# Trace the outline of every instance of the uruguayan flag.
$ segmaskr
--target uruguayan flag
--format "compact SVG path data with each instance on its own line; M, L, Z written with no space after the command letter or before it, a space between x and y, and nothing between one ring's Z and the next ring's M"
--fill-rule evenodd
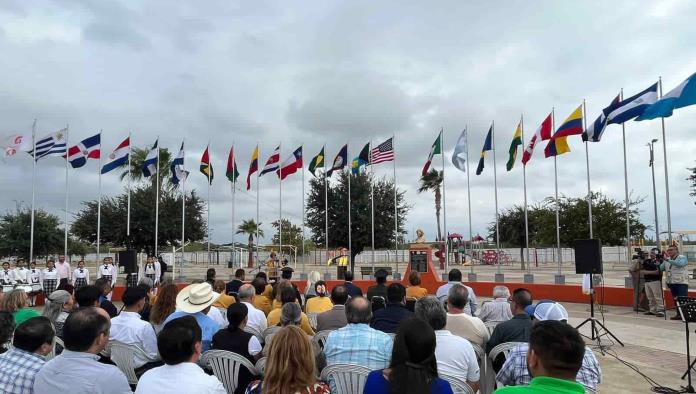
M37 161L45 156L56 155L64 156L67 151L66 141L67 133L67 129L63 129L50 134L36 141L35 150L30 153L34 156Z
M657 101L657 95L658 83L656 83L643 91L618 103L617 108L607 114L607 124L620 124L639 116L651 105Z
M696 104L696 74L693 74L679 85L670 91L654 104L648 107L636 120L638 121L655 119L661 117L669 117L673 114L672 110Z
M172 175L171 181L174 185L178 185L187 178L188 172L184 168L184 145L183 141L180 150L176 158L173 159L170 166L170 171Z
M158 145L158 141L157 139L153 146L149 152L143 164L142 172L144 177L150 177L157 173L158 157L158 151L159 153Z

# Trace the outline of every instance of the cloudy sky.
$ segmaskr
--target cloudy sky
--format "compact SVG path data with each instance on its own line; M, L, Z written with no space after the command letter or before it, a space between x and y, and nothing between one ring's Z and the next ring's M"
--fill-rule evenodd
M103 151L110 152L131 130L133 144L144 147L160 136L160 145L175 150L186 138L188 167L196 170L202 150L210 139L216 174L211 198L213 242L229 242L232 236L230 187L223 176L227 150L234 141L243 178L254 144L261 143L261 162L280 141L284 158L303 143L306 163L326 143L329 162L343 143L349 142L351 158L368 139L379 142L395 133L398 183L413 206L406 227L410 234L421 227L431 239L435 231L433 196L416 193L420 171L440 127L445 129L448 230L468 234L466 176L449 164L454 143L464 126L469 126L472 170L491 121L495 121L500 209L522 203L522 167L505 172L508 145L522 113L525 120L526 140L554 107L558 124L586 98L590 121L623 88L628 96L646 88L662 76L667 91L695 72L696 4L690 1L634 2L540 2L512 1L504 3L365 1L278 2L208 1L204 2L65 0L42 1L2 0L0 6L0 135L31 131L32 119L37 118L39 135L70 125L71 140L82 139L103 128ZM680 110L665 122L673 230L696 229L696 207L689 191L687 167L696 166L696 106ZM660 121L626 123L629 187L633 196L647 198L640 208L643 223L653 224L652 197L647 142L658 137L656 170L660 224L666 230L665 180ZM592 188L622 200L624 195L621 126L610 126L601 142L590 146ZM0 210L31 202L31 160L25 155L0 163ZM63 162L57 158L47 158L38 163L36 205L63 216L64 192ZM577 197L586 193L584 148L579 138L570 138L571 152L558 158L558 185L560 194ZM494 217L493 162L490 154L483 175L471 177L473 232L482 233ZM554 195L553 159L544 159L541 145L527 168L528 196L532 202ZM97 198L97 162L70 172L70 213L78 210L82 201ZM268 223L278 216L277 179L261 177L261 222ZM301 184L299 174L284 181L284 215L297 223L301 217ZM237 218L252 218L255 214L255 194L237 192ZM103 177L103 193L113 196L123 188L114 174ZM206 196L205 176L194 170L188 184ZM375 169L378 176L392 176L392 167L385 163Z

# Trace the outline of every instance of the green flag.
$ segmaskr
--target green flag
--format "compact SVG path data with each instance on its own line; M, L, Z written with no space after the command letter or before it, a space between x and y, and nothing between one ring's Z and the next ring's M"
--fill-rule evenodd
M521 121L514 134L509 150L509 158L506 164L507 171L510 171L514 166L516 159L518 147L522 145L522 134Z
M316 173L315 172L317 168L324 168L324 148L322 148L322 149L318 155L317 155L311 160L308 168L312 175L316 177Z

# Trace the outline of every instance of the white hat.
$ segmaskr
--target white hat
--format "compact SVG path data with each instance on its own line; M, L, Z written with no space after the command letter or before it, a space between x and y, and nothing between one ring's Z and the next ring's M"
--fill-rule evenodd
M200 283L198 284L192 284L186 287L179 292L176 299L176 309L188 313L194 313L199 312L205 309L216 301L221 294L212 291L212 287L207 283Z
M533 314L534 318L540 321L552 320L561 321L568 321L569 316L567 310L560 303L554 302L541 302L536 305Z

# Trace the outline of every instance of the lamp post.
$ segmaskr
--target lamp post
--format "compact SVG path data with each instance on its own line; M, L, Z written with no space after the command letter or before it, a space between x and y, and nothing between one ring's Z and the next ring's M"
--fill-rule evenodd
M654 145L659 139L652 139L652 141L645 145L649 147L650 154L650 158L649 165L651 168L652 178L653 200L654 209L655 231L656 237L657 247L661 249L658 217L657 206L657 201L655 180L654 159Z

